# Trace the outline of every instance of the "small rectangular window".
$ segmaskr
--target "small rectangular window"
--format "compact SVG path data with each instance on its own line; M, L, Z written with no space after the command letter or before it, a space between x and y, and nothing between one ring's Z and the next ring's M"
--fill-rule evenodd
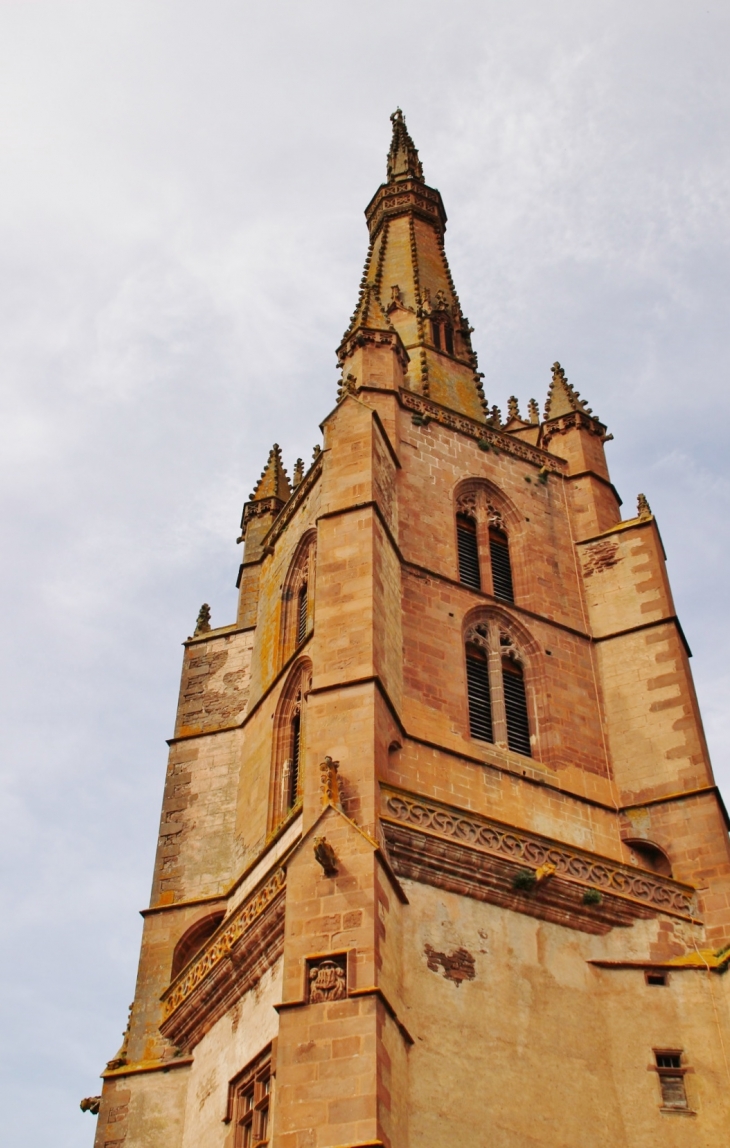
M466 661L470 733L472 737L493 743L493 736L491 702L489 676L486 652L476 647L468 646Z
M461 583L475 589L481 589L481 585L476 526L473 520L466 515L457 515L457 538L459 569L459 579Z
M659 1078L662 1102L662 1107L666 1109L688 1109L684 1078L685 1070L681 1063L682 1056L681 1051L661 1050L663 1051L655 1051L656 1068Z
M665 972L655 971L647 971L645 973L645 978L647 985L656 986L665 986L667 983L667 975Z

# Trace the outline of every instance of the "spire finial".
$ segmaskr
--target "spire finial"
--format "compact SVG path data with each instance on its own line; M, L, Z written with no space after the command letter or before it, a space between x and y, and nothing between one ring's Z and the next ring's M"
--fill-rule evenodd
M256 486L251 496L251 501L258 501L269 498L276 498L283 502L287 501L291 494L291 490L288 477L283 464L280 447L275 443L269 454L266 465Z
M579 392L570 384L560 363L556 361L552 366L552 376L545 409L545 419L548 420L568 414L574 411L580 411L592 418L595 418L591 409L581 397Z
M411 178L423 181L423 170L418 156L418 152L407 129L404 117L401 109L397 108L390 118L393 126L392 138L387 163L387 179L389 183Z

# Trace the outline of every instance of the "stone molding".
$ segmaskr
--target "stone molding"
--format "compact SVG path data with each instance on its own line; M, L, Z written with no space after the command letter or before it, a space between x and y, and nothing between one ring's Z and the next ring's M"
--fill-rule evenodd
M186 1050L191 1049L218 1019L274 965L283 951L284 919L286 878L284 868L276 869L269 879L228 918L220 926L198 957L183 970L162 996L163 1021L159 1029L165 1037Z
M635 919L650 917L660 912L690 920L697 919L693 889L669 878L660 877L559 842L470 813L459 811L409 794L383 789L381 817L387 851L396 874L431 884L587 932L604 933L617 926L632 924ZM517 892L513 883L518 870L530 870L538 878L532 891ZM582 897L589 888L601 893L600 904L585 904ZM547 880L539 881L539 869L550 874Z
M399 395L402 406L429 419L478 441L486 443L490 448L508 454L551 472L562 475L567 466L566 462L558 457L547 453L507 434L496 431L486 425L447 409L420 395L401 388Z

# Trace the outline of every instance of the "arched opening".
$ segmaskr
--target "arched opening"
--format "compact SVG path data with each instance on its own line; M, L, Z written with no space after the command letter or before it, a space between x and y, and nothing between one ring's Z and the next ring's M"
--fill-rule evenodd
M312 629L313 617L313 600L314 574L316 550L316 531L310 530L300 540L292 559L283 585L279 650L279 664L283 665L308 638Z
M514 602L514 593L508 539L505 532L495 526L489 526L489 542L492 571L493 591L495 597L510 603Z
M669 857L658 845L643 839L625 839L624 843L630 848L633 863L642 868L666 877L672 877L672 867Z
M307 659L302 659L294 667L282 692L274 717L270 803L269 832L274 831L301 802L303 791L306 736L306 699L311 685L312 663Z
M472 737L489 742L494 742L493 731L492 708L487 651L469 642L466 647L466 668L470 733Z
M459 567L459 578L461 583L477 590L481 589L481 583L476 523L473 518L460 512L457 516L457 543Z
M170 980L174 980L185 967L200 951L215 931L225 916L224 910L213 913L196 922L187 930L176 944L173 954Z
M525 756L531 756L530 732L523 669L517 662L508 657L502 657L502 672L504 699L507 727L507 738L509 749Z

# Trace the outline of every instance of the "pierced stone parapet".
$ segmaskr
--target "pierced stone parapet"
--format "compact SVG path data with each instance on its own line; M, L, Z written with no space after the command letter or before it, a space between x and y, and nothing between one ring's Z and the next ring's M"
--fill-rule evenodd
M287 877L283 868L278 868L258 890L249 898L220 926L198 957L183 970L162 996L163 1013L162 1034L184 1048L191 1048L221 1015L271 967L281 954L283 943L284 892Z

